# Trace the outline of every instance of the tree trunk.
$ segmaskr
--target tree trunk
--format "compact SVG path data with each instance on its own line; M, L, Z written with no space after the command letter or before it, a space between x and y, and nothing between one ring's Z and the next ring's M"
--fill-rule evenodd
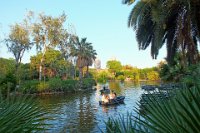
M81 67L79 67L79 89L82 89L83 83L82 79L83 77L83 68Z
M39 81L43 80L42 79L42 67L44 60L44 56L46 52L46 46L45 44L44 49L40 63L39 72Z
M86 75L87 79L89 76L89 66L87 64Z
M82 80L83 75L82 77L83 74L82 67L79 67L79 80Z

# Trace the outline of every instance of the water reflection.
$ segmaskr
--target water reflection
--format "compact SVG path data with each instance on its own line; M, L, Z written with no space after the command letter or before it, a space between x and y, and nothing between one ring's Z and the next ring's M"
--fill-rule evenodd
M121 82L116 82L112 81L114 82L109 82L109 86L110 90L112 90L118 94L116 95L123 95L123 86L120 85L122 85Z
M104 122L111 116L115 116L119 114L119 113L123 114L127 114L127 111L131 112L137 106L136 103L143 92L140 87L140 83L132 82L109 82L107 84L111 90L113 90L119 95L123 95L126 97L124 102L125 104L116 105L112 106L99 106L99 101L101 97L99 90L102 89L103 84L98 84L96 91L90 93L72 94L63 95L43 96L37 98L38 104L42 105L48 113L48 116L52 118L45 123L51 124L50 130L47 132L79 132L83 133L94 132L100 132L99 128L105 130L105 126Z

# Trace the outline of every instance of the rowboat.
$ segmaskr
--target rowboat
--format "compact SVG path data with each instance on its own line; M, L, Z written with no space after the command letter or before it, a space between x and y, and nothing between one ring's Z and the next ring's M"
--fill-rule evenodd
M99 101L99 105L103 105L107 106L112 105L124 103L125 96L118 96L117 98L109 100L109 102L107 103L102 102L104 101Z

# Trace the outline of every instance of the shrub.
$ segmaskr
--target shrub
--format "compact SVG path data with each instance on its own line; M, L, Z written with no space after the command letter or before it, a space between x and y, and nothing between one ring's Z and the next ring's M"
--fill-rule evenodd
M42 92L47 91L48 88L49 90L49 84L46 82L40 82L37 86L37 90L38 92Z
M21 83L19 87L19 91L23 92L24 93L36 93L37 91L37 87L39 83L39 81L37 80L27 80L29 81L25 81Z
M200 77L199 79L200 75L200 64L196 64L198 65L193 65L189 67L189 68L186 72L186 73L182 79L180 80L185 83L186 83L187 86L192 87L190 86L195 86L200 88Z
M123 81L125 80L125 77L123 75L119 75L117 78L118 80Z
M6 77L1 78L0 83L0 89L1 93L5 94L7 92L8 88L10 92L14 91L16 86L16 78L14 74L10 72L9 72L4 76Z
M63 81L59 78L52 78L48 81L49 87L50 90L54 90L58 91L62 89L63 88L62 83Z
M83 86L82 84L83 89L91 88L91 87L96 85L96 81L94 79L90 78L85 78L87 79L83 79Z
M68 79L70 80L63 80L62 83L62 88L64 92L73 91L75 91L77 89L77 85L78 81L76 80Z

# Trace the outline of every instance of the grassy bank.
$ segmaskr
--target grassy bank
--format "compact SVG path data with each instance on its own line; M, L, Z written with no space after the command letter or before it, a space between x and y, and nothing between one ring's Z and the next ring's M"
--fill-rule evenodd
M41 81L41 82L37 80L30 80L22 82L16 90L21 93L26 94L46 94L63 93L74 92L87 90L88 89L92 89L92 87L96 84L95 80L91 78L87 78L83 79L81 86L79 80L71 80L73 79L66 80L62 80L58 78L53 78L46 81L47 82Z

